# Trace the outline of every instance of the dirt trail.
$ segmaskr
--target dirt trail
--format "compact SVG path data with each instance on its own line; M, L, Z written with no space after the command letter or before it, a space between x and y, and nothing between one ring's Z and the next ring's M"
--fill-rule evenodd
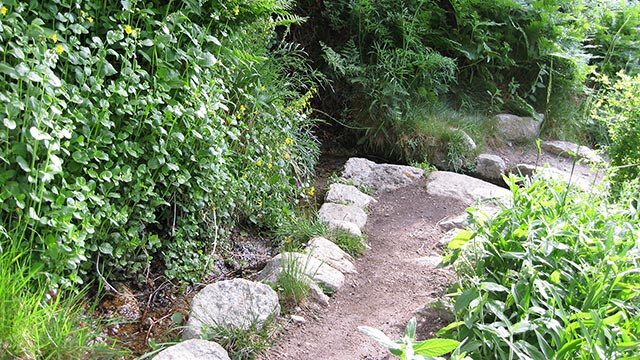
M444 313L424 306L445 294L446 288L454 279L450 271L436 268L427 261L419 259L434 255L442 233L436 224L445 217L464 212L464 207L457 200L427 195L424 181L411 186L378 196L379 202L370 208L366 231L371 249L355 263L359 274L348 275L345 285L331 300L329 307L315 311L308 309L302 312L307 323L299 325L289 324L286 331L260 359L332 360L387 359L387 351L372 340L357 331L357 326L366 325L380 329L393 339L399 339L407 322L413 315L419 318L419 337L430 337L450 320Z

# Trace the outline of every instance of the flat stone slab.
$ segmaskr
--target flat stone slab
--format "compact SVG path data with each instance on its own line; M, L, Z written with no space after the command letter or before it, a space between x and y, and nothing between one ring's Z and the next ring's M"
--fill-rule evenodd
M490 202L508 205L513 194L509 190L487 182L468 176L451 172L441 171L431 172L428 178L427 191L430 195L449 197L457 199L467 206L470 206L478 202Z
M321 207L318 213L320 220L329 223L333 221L346 221L355 224L361 231L364 227L367 220L367 215L362 208L352 205L346 205L331 203L324 203Z
M365 187L371 189L375 192L390 191L410 185L416 180L424 177L424 170L415 167L389 164L377 164L369 160L361 158L350 158L346 163L343 171L342 178L353 183L357 187Z
M566 184L571 184L582 191L588 192L592 190L594 184L587 179L577 174L572 175L571 173L547 166L543 167L538 167L528 164L518 164L510 171L517 175L532 177L536 172L546 179L551 179L560 181Z
M263 323L273 316L280 314L280 307L277 293L272 288L265 284L238 278L214 283L206 286L193 298L188 322L183 334L183 339L201 338L203 326L222 327L229 329L249 329L254 323L259 330Z
M346 205L353 205L365 209L369 204L377 202L374 198L358 190L355 186L335 183L330 186L324 201L328 202Z
M321 288L325 289L330 293L336 293L344 284L345 279L344 274L318 259L305 253L289 252L284 252L272 258L266 265L263 270L258 273L258 279L271 284L276 284L281 272L283 271L283 266L289 266L293 263L298 267L297 272L306 276L310 279L319 284Z
M594 151L588 147L565 141L541 141L541 148L546 151L553 154L569 158L577 157L583 159L585 159L596 164L603 164L604 162L603 158Z
M348 254L342 250L339 246L327 239L322 237L317 237L308 242L305 252L329 265L344 274L357 273L356 269L353 263L353 258Z
M190 339L165 349L159 353L154 358L154 360L183 360L187 359L194 360L230 360L227 351L215 342L197 339Z

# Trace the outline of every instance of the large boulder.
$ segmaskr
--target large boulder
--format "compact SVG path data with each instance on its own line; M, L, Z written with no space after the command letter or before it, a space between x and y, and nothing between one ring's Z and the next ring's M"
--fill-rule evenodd
M346 221L355 224L359 229L363 229L367 221L367 215L364 210L356 206L331 203L324 203L321 207L318 213L320 220L327 223L331 223L333 221Z
M319 284L321 288L325 289L330 293L335 293L344 285L345 277L341 272L320 260L308 254L293 252L284 252L277 255L271 259L257 276L259 280L271 284L276 284L283 268L295 266L294 272L304 277L305 276Z
M480 177L491 180L500 180L504 174L506 170L506 165L504 161L500 156L489 154L480 154L476 160L476 172Z
M342 250L339 246L327 239L322 237L318 237L311 240L307 245L305 252L345 274L350 273L357 273L356 269L353 263L353 258L348 254Z
M578 158L585 159L596 164L601 164L605 161L596 152L588 147L565 141L541 141L541 148L550 153L561 156L572 158L576 155Z
M165 349L159 353L154 358L154 360L182 360L186 359L195 360L230 360L227 351L217 343L209 341L197 339L190 339Z
M243 279L232 279L208 285L193 297L188 323L183 333L183 339L199 338L202 334L202 326L223 327L231 330L242 329L247 330L254 324L259 330L263 324L273 316L278 315L280 311L280 307L277 294L272 288L265 284L257 282L253 282Z
M437 171L431 173L427 179L427 191L430 195L448 197L457 199L467 206L470 206L478 202L485 202L508 205L513 194L506 189L490 183L468 176L451 172L441 171Z
M330 186L324 201L328 202L346 205L353 205L364 209L371 203L377 202L374 198L360 191L354 186L336 183L335 183Z
M369 188L376 192L386 191L390 191L410 185L416 180L421 178L425 175L423 170L415 167L399 165L385 164L377 164L369 160L361 158L351 158L346 162L342 177L344 180L352 182L355 186Z
M509 142L520 143L528 143L534 141L538 136L540 130L541 122L536 120L531 117L522 117L510 114L500 114L495 116L496 126L496 133L503 139Z
M336 229L345 231L359 237L362 237L362 232L360 228L355 224L347 221L337 220L329 220L325 222L331 230L336 230Z

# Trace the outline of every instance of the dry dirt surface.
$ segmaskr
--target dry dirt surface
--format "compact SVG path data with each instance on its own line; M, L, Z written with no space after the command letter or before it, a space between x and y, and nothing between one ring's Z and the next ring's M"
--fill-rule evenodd
M317 309L307 308L300 313L307 321L303 324L287 324L285 332L276 339L272 348L259 358L263 360L279 359L318 360L392 359L386 350L377 343L359 332L356 327L363 325L380 329L393 339L399 339L409 318L416 316L419 322L418 338L428 338L451 320L446 312L425 305L433 303L446 294L447 288L455 279L450 269L437 269L429 260L439 252L438 243L443 234L436 224L445 217L464 213L464 207L456 199L434 197L427 194L424 181L411 186L378 196L378 203L370 208L366 232L370 248L364 256L356 261L357 274L348 275L344 287L332 297L328 308Z

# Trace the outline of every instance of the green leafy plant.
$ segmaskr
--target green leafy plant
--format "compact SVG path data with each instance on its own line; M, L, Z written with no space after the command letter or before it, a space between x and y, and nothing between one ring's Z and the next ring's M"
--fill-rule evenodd
M596 99L593 107L592 116L606 126L608 133L609 143L606 147L607 153L611 160L611 184L614 195L619 196L626 187L635 187L636 191L640 188L636 180L640 177L640 139L637 135L640 131L640 75L630 76L620 71L617 81L613 82L606 76L600 76L600 82L603 86L603 96Z
M393 341L381 331L377 329L365 326L358 326L359 331L375 340L388 349L390 353L399 357L404 360L429 360L435 357L444 355L453 351L461 344L457 341L448 339L430 339L422 341L415 341L415 335L417 322L415 317L408 322L403 337L400 341Z
M584 359L603 358L634 358L640 355L640 340L637 335L640 324L640 294L637 290L640 279L638 238L640 223L632 198L618 204L597 193L580 193L564 184L538 178L520 183L513 177L508 180L513 196L513 207L503 209L494 219L477 221L470 231L461 232L447 247L452 251L444 261L454 264L459 280L456 291L451 295L456 320L439 333L463 341L460 351L474 358Z

